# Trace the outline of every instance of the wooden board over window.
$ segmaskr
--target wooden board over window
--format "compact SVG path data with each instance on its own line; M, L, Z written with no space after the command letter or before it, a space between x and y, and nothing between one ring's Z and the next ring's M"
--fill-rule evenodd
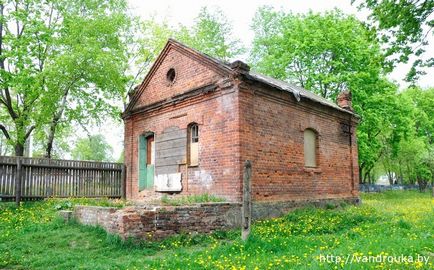
M191 143L190 146L190 166L197 166L198 164L198 159L199 147L199 143L195 142L197 143Z
M317 165L316 155L317 137L316 133L312 130L307 128L304 132L304 156L305 166L308 167L316 167Z

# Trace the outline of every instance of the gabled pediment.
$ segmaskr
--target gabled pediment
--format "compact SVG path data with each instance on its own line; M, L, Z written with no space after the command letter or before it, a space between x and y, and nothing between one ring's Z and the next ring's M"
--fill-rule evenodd
M205 86L229 75L232 71L229 65L202 53L170 38L141 84L139 85L131 99L129 104L123 115L126 115L139 108L160 102L198 87Z

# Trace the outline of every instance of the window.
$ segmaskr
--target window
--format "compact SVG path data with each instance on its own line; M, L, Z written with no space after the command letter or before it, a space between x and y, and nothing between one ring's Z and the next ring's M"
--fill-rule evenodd
M195 124L190 124L188 128L188 165L191 166L197 166L198 164L199 144L199 130L198 125L194 123Z
M176 75L175 70L174 68L170 68L167 73L166 76L166 78L169 83L173 83L175 79Z
M304 155L305 167L317 167L317 136L316 132L310 129L306 129L304 132Z
M155 152L154 148L155 149L154 137L153 135L146 137L147 143L147 164L149 165L153 165L155 160L155 156L154 158Z

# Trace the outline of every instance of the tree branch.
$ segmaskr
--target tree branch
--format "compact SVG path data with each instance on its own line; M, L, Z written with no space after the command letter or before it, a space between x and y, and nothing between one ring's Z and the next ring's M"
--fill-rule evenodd
M11 138L5 126L1 124L0 125L0 131L1 129L3 133L8 140L12 139Z
M26 133L24 139L27 140L27 139L30 135L33 130L35 129L35 125L32 125L28 131Z

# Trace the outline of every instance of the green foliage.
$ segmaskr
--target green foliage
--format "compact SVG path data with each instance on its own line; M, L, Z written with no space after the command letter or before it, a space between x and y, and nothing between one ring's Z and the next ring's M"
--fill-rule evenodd
M194 234L182 234L157 242L135 242L131 240L123 241L115 236L109 235L100 228L94 228L73 223L65 223L57 218L54 206L59 203L56 199L41 202L26 202L18 209L5 203L0 204L0 268L51 269L71 269L75 268L92 269L220 269L289 269L326 269L336 267L334 263L321 263L318 256L330 254L345 256L349 254L356 256L370 255L413 256L421 255L428 256L433 252L432 243L434 215L432 207L430 193L406 192L396 192L374 193L362 194L363 205L330 210L307 208L294 211L280 218L275 218L254 223L250 239L245 243L240 240L239 230L215 233L210 235ZM383 267L389 269L431 269L433 264L431 255L429 264L425 265L414 262L407 264L384 262ZM360 268L371 269L380 265L374 263L338 264L338 268Z
M15 147L17 155L23 155L23 147L33 130L44 134L47 139L47 152L49 152L57 129L62 129L62 123L76 121L87 124L91 120L97 122L107 116L118 115L119 110L112 102L124 95L126 79L124 75L126 59L124 38L127 34L129 18L126 14L126 2L122 0L93 0L71 1L60 0L40 2L35 0L23 1L8 1L1 1L0 40L0 94L0 117L7 122L1 127L4 134Z
M387 171L394 172L398 177L400 182L413 184L417 183L424 187L428 181L433 181L434 163L434 149L433 145L434 141L434 112L432 104L434 104L434 88L424 90L417 88L411 88L404 91L398 95L399 106L394 115L399 119L405 119L395 126L405 130L405 136L395 137L393 141L384 142L386 149L382 156L382 164Z
M370 0L358 1L352 0L353 3L357 2L360 9L368 9L370 12L370 25L380 33L382 42L387 45L386 53L392 63L401 62L405 63L409 61L409 57L413 55L416 59L405 80L415 82L422 73L417 67L425 65L432 66L434 63L433 57L424 63L421 57L425 51L425 47L429 45L428 40L429 35L432 35L431 31L434 26L434 20L432 16L434 9L434 1L430 0L414 1L403 0L403 1L384 0L380 1L374 0Z
M338 10L327 12L323 15L310 12L304 15L295 15L281 11L275 11L267 6L257 10L252 27L255 33L251 55L251 61L254 68L260 72L285 81L299 85L313 92L326 98L335 99L338 93L343 90L352 87L356 83L368 79L375 82L381 73L383 62L383 57L380 52L380 48L372 33L365 28L363 24L354 17L345 15Z
M176 206L182 205L186 205L198 203L217 202L223 202L226 200L225 199L206 193L205 194L197 195L192 195L184 196L177 198L171 198L165 194L165 195L162 196L161 201L162 204Z
M198 15L195 20L195 24L190 31L184 26L182 26L177 36L180 40L193 48L211 56L224 61L228 61L233 58L243 53L244 51L239 39L234 38L231 25L228 20L220 9L215 9L211 12L206 7L202 7Z
M112 152L112 147L107 143L102 135L98 134L99 135L92 135L86 138L82 138L78 139L73 150L71 152L73 159L80 160L105 161L113 161Z

